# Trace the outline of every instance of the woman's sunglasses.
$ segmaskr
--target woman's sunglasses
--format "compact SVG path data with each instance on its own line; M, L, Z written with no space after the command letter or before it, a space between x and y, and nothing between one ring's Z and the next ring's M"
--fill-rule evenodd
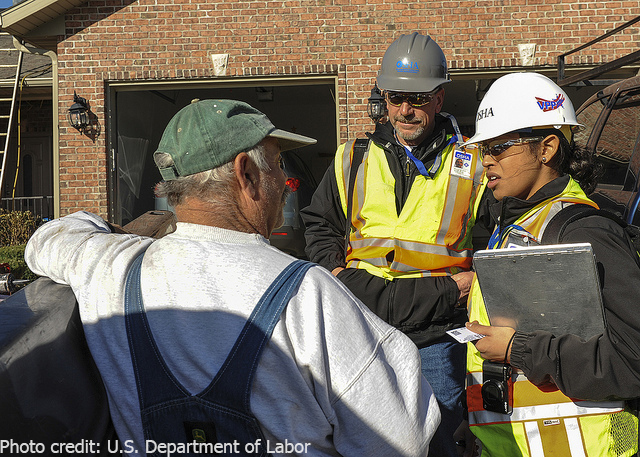
M484 142L479 143L479 147L480 155L483 160L487 154L497 160L499 155L505 152L506 150L515 145L519 145L542 141L545 137L526 137L522 138L518 138L506 141L501 143L490 145Z

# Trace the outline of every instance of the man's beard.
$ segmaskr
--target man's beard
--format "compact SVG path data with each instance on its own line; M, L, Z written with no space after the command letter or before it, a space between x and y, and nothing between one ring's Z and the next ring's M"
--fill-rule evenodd
M412 141L417 139L423 134L425 130L424 126L420 125L420 123L414 123L401 115L397 115L393 117L393 125L397 135L406 141ZM411 123L417 125L417 129L412 133L406 132L402 132L395 128L395 124L398 122L407 123Z
M287 199L289 195L293 192L289 186L285 185L279 200L279 209L278 218L273 229L278 228L283 226L285 222L284 213L284 208ZM266 181L265 186L266 193L269 195L275 195L276 191L275 189L276 185L274 181Z
M290 194L294 193L293 192L289 186L287 185L286 184L282 194L281 201L280 216L276 227L273 228L278 228L283 226L285 222L284 213L284 209L286 202L286 201Z
M281 200L282 205L284 206L289 195L293 193L292 189L287 185L285 185Z

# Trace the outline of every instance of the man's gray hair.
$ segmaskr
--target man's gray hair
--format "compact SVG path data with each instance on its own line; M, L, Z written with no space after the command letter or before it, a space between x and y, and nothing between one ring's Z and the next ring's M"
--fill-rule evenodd
M230 161L214 169L179 178L169 181L163 181L157 184L155 191L157 197L166 197L168 205L174 207L182 203L185 197L193 196L212 203L221 204L228 202L233 198L232 185L234 174L234 161ZM271 169L266 159L266 147L261 143L246 152L262 173ZM168 153L158 153L154 159L159 168L173 167L173 159Z

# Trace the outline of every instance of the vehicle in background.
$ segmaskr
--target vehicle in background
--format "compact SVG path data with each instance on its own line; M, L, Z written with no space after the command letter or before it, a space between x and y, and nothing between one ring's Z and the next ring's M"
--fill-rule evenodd
M577 110L578 121L586 127L582 130L577 132L575 136L576 144L594 152L598 161L603 165L604 173L595 192L589 196L600 206L617 212L629 223L640 226L640 213L638 209L640 198L640 127L640 76L636 76L608 86L591 97Z
M283 159L284 170L288 177L287 184L293 191L288 197L284 209L284 225L274 230L270 238L270 243L284 252L301 259L307 259L305 251L304 224L300 215L300 210L309 205L317 184L309 168L297 152L293 151L286 151L281 154Z
M639 15L603 35L558 56L558 71L557 82L560 87L572 85L581 86L592 86L603 85L603 89L594 94L581 105L576 112L578 120L585 128L576 132L574 137L577 146L584 148L593 153L598 161L603 165L604 173L596 190L589 196L602 208L612 210L620 215L628 223L640 226L640 215L638 209L640 198L640 121L640 72L623 80L612 81L598 78L615 70L635 64L640 58L640 50L633 52L574 75L565 77L565 59L569 56L605 40L640 22Z

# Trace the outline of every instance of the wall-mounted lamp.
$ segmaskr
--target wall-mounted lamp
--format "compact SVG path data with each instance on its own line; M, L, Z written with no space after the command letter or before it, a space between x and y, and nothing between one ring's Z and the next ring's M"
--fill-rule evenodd
M82 131L86 128L89 123L89 104L87 100L77 95L74 90L74 101L73 105L69 108L68 113L68 118L70 125L80 131Z
M376 82L374 86L371 91L371 95L368 99L367 111L370 118L376 122L383 118L386 114L386 103L384 98L380 90L377 86Z

